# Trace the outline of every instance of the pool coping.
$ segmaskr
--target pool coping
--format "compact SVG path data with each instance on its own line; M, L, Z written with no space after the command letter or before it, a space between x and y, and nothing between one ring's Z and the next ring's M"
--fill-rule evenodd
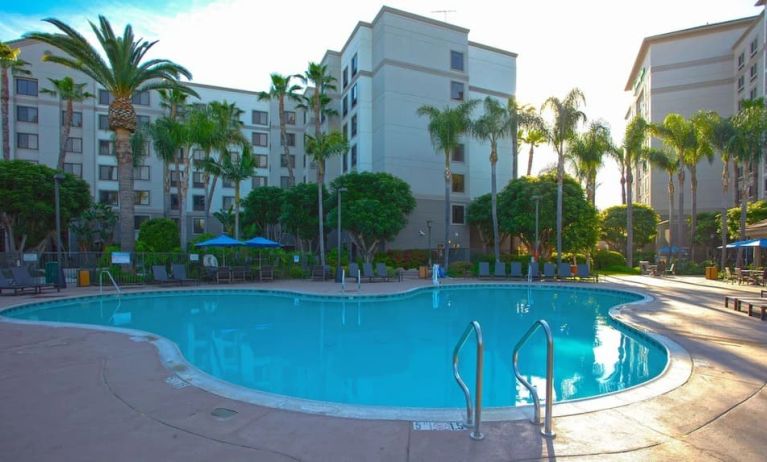
M5 317L4 313L35 305L59 304L63 301L98 298L104 295L94 294L58 298L54 300L16 304L0 309L0 322L96 330L128 335L134 341L153 343L164 367L190 385L219 396L265 407L328 416L362 419L418 421L464 421L465 408L415 408L344 404L311 400L264 392L227 382L207 374L186 360L175 342L153 333L132 329L85 324L14 319ZM595 284L505 282L507 283L446 283L442 288L530 286L536 288L562 288L634 294L641 299L612 307L608 313L610 317L638 335L645 337L665 350L668 358L665 368L659 375L647 381L629 388L592 397L582 398L555 403L553 407L554 416L568 416L604 410L626 405L662 395L686 383L692 372L692 360L689 353L677 343L634 322L623 312L626 308L650 304L657 299L637 290L605 288ZM182 288L171 290L144 290L123 295L128 296L141 296L149 294L171 294L175 292L244 292L307 296L322 299L374 299L398 297L422 291L432 291L436 287L427 286L378 295L346 293L332 295L285 289L231 288ZM502 421L530 419L533 413L532 404L512 407L483 408L482 421Z

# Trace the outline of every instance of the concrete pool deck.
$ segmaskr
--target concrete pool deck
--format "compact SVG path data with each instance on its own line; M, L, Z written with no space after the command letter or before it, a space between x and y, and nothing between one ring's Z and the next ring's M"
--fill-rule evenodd
M0 460L136 460L393 461L534 460L564 457L585 460L762 460L767 450L766 426L767 410L767 322L723 307L723 295L752 292L758 297L758 288L734 286L692 277L657 278L630 276L609 278L598 286L636 290L655 296L655 300L623 309L625 320L673 340L690 353L693 370L684 385L651 398L628 404L618 401L609 409L555 417L556 440L540 438L537 428L524 421L483 422L484 441L472 441L466 431L415 431L410 421L363 420L321 416L263 407L221 397L187 384L162 364L156 348L149 342L137 342L123 334L85 329L0 323ZM329 282L277 281L273 283L241 284L231 288L264 288L338 294L338 285ZM98 288L76 288L40 296L0 296L0 308L19 303L98 293ZM407 279L397 283L363 284L361 294L390 293L427 285L429 281ZM236 415L217 417L211 414L216 408L233 409Z

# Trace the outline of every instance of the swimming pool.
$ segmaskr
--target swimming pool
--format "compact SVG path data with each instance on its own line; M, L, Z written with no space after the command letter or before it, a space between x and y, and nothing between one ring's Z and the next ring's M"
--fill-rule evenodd
M174 342L188 362L208 374L234 384L274 394L325 402L392 407L459 408L464 405L463 395L452 378L452 349L469 322L477 319L482 326L485 344L484 407L505 407L529 403L529 394L514 378L511 363L513 346L535 320L544 319L551 325L555 346L554 390L557 402L614 392L648 381L662 372L668 360L665 349L651 339L614 321L607 313L611 307L640 300L641 296L620 291L559 286L483 285L423 289L396 296L354 297L330 297L250 290L157 292L103 297L88 297L31 305L2 312L3 316L23 320L87 324L135 329L157 334ZM542 391L545 373L545 347L540 332L522 350L519 364L522 374ZM461 356L461 374L470 379L474 370L474 347L469 343Z

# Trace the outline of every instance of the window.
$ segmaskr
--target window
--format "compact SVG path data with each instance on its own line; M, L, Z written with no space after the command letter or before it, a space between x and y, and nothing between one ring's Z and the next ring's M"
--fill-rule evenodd
M178 187L180 180L181 176L179 171L178 171L173 170L169 172L170 174L170 186L173 187Z
M135 191L135 205L139 205L148 206L150 205L150 191L146 191L138 190L139 191Z
M749 99L753 100L757 98L757 88L752 88L750 91Z
M750 80L753 81L757 76L757 66L758 65L754 64L750 67Z
M357 145L353 145L351 148L351 167L352 169L356 168L357 164Z
M16 147L24 149L37 150L38 148L38 134L17 133L17 142Z
M38 96L38 84L37 80L33 79L23 78L16 78L16 94L19 95L34 96Z
M285 123L288 125L295 125L296 123L296 113L293 111L285 111Z
M457 51L451 50L450 55L450 63L451 69L463 72L464 70L464 54Z
M256 155L254 156L255 166L257 168L268 168L268 156L264 155Z
M285 155L281 155L281 162L280 160L281 167L286 168L288 167L288 159L289 157L290 166L295 169L296 161L295 163L296 157L295 155L291 155L287 156Z
M253 132L252 135L252 142L253 146L268 147L268 135L267 133L259 132Z
M205 219L203 218L193 218L192 223L193 221L193 233L196 234L201 234L205 232Z
M72 174L78 177L82 178L82 164L80 163L64 163L64 172Z
M26 106L17 106L16 111L16 120L19 122L38 123L38 110L36 107Z
M205 153L203 150L199 149L195 149L192 156L192 160L197 161L203 161L205 158Z
M114 145L112 141L108 140L99 140L99 152L98 150L99 155L110 156L115 155L114 150Z
M290 147L294 147L296 143L296 137L295 133L287 133L286 136L287 145ZM281 146L284 145L281 139Z
M70 137L66 140L65 147L65 151L73 153L82 153L82 138Z
M358 57L356 52L352 57L351 62L351 76L353 77L357 74L358 70Z
M205 196L203 195L194 195L192 196L193 202L193 210L196 211L205 211Z
M348 140L349 139L348 124L343 124L342 130L342 134L344 138Z
M452 192L457 193L461 193L465 192L465 178L463 174L455 174L455 172L452 176Z
M451 99L460 101L464 100L464 84L461 82L451 81Z
M150 219L150 217L145 215L134 215L134 230L140 230L140 228L142 224Z
M261 125L265 126L268 125L268 113L264 111L260 111L252 110L252 125Z
M351 106L352 108L356 106L358 99L358 88L356 83L352 86L351 91Z
M171 210L179 210L179 199L178 194L174 193L170 193L170 206Z
M739 92L743 91L744 87L744 83L745 79L743 75L742 75L738 77L737 84L738 92Z
M98 96L99 104L102 105L107 105L111 104L112 100L112 96L110 92L106 90L100 89L98 92Z
M79 128L82 127L83 120L82 116L82 112L77 112L73 111L72 116L71 127L75 127ZM62 126L64 126L66 117L66 111L62 111Z
M151 120L150 116L141 115L137 115L137 126L140 127L144 127L148 126L151 122Z
M345 66L342 72L342 76L343 88L345 89L348 85L349 81L348 76L348 65L346 68Z
M234 181L233 181L230 179L222 178L222 187L225 188L231 189L234 188Z
M742 69L744 67L745 61L745 57L744 53L740 53L740 54L738 57L738 69Z
M344 95L343 99L342 100L342 115L345 116L347 115L348 111L348 95Z
M465 217L464 215L465 209L464 205L452 205L452 224L465 224Z
M135 166L133 172L134 180L150 181L150 167L145 165Z
M222 201L222 208L226 210L233 208L234 204L234 196L223 196Z
M204 176L203 172L193 172L193 185L192 183L193 188L203 188L205 187L204 180Z
M458 144L452 153L452 162L461 162L461 163L465 161L465 148L464 144Z
M99 193L99 203L105 204L107 205L118 206L118 191L105 191L101 190Z
M106 181L118 181L118 174L117 167L115 166L99 165L99 180Z
M357 135L358 127L357 119L357 115L356 114L352 116L351 121L351 137L353 137Z
M150 104L150 96L149 91L141 91L133 94L131 100L134 105L149 106Z
M252 187L255 188L267 186L267 177L265 176L255 176L253 177L252 178Z
M750 52L751 56L755 55L758 49L758 38L754 38L754 39L750 44Z
M295 184L295 179L288 176L281 176L280 179L280 187L284 189L286 189L294 186Z
M348 170L348 154L345 153L342 157L342 169L343 173L346 173Z
M101 130L109 130L109 124L108 115L104 114L99 114L98 117L98 129Z

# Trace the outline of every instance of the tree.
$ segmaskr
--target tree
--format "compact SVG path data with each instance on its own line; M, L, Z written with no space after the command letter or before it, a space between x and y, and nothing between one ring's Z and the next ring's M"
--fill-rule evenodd
M692 197L691 204L691 242L695 242L696 224L698 215L697 212L697 189L698 185L697 176L697 164L702 160L706 158L710 164L714 158L714 148L712 143L712 139L714 127L718 120L718 115L712 111L701 111L695 113L691 119L691 123L695 134L695 146L690 152L687 166L690 172L691 192ZM691 244L690 253L690 257L693 262L695 261L695 246Z
M109 128L114 131L116 139L115 147L118 162L121 249L130 252L134 247L134 212L133 155L130 145L130 134L135 131L137 120L131 97L136 93L176 86L181 75L191 80L191 73L183 67L165 59L145 60L146 55L157 42L148 42L135 38L131 25L126 26L122 37L116 36L109 21L103 16L99 16L99 26L89 23L107 60L102 59L102 54L79 33L68 25L59 20L50 18L43 20L58 28L62 33L35 32L26 34L25 37L45 43L61 50L69 56L49 54L43 55L43 60L59 64L84 73L104 87L113 96L108 111Z
M302 80L304 85L310 85L312 89L304 98L304 102L298 106L308 111L314 112L313 123L315 127L314 134L315 138L320 137L323 116L337 115L337 111L329 107L332 100L327 93L337 89L335 85L336 79L329 74L326 65L310 62L308 67L304 74L297 77Z
M160 106L167 110L166 117L172 121L181 121L185 120L189 109L187 105L187 100L190 95L188 87L182 86L157 90L160 97ZM180 171L179 166L179 152L175 152L167 149L162 151L156 149L156 153L163 164L163 213L166 218L170 216L171 205L170 200L171 181L170 174L170 165L175 162L176 171ZM182 243L186 242L184 237L182 237Z
M55 184L54 175L58 172L46 166L21 160L0 161L0 219L7 232L12 252L22 253L28 241L41 248L45 245L48 239L53 237L55 232ZM63 229L67 229L68 224L73 217L77 217L91 205L90 187L85 181L70 174L66 174L60 189L61 221Z
M604 210L599 214L600 238L609 243L612 249L620 251L626 249L627 231L627 205L615 205ZM633 248L639 248L654 241L656 236L659 219L658 214L649 206L642 204L633 204L633 218L632 222L633 230L632 236L633 240Z
M732 118L721 118L717 113L713 113L714 122L710 140L714 150L718 152L723 164L722 173L722 210L719 214L721 222L719 226L720 229L727 229L728 225L728 217L727 213L729 190L729 164L733 157L732 151L736 133ZM722 250L721 255L720 267L723 271L726 265L727 253L727 233L720 233Z
M542 110L548 108L552 111L554 118L553 123L547 130L548 140L553 146L558 155L557 170L557 224L556 228L557 244L557 263L560 264L563 249L562 245L564 186L566 145L574 137L579 123L586 120L586 116L580 109L581 104L585 104L585 98L580 89L574 87L563 100L551 96L544 102Z
M596 183L597 170L601 167L605 155L613 150L611 137L609 128L603 121L592 122L587 132L581 134L577 134L571 142L567 157L571 162L576 172L576 176L584 187L586 192L587 198L592 205L595 205Z
M268 239L275 239L277 235L272 231L278 223L279 225L281 211L284 200L284 194L282 188L265 186L253 189L243 201L243 210L241 219L244 226L254 226L256 232L265 234Z
M137 241L137 250L145 252L178 252L180 248L179 232L178 227L174 221L166 218L156 218L145 221L141 224Z
M205 171L221 177L233 184L235 192L234 201L235 220L234 231L235 239L239 240L240 230L240 216L241 182L253 176L256 166L254 157L249 144L242 144L242 153L236 153L226 152L217 160L209 158L202 162L202 166Z
M325 168L326 160L333 156L342 154L348 151L349 145L344 135L339 132L332 132L328 134L320 133L316 138L306 134L305 143L305 151L317 165L317 190L318 210L319 248L321 265L325 268L324 227L323 196Z
M231 207L225 209L223 208L218 211L213 213L214 217L221 223L225 234L230 235L234 235L235 231L236 224L236 220L233 206L229 206Z
M16 74L29 74L29 71L24 67L29 64L20 58L21 50L18 48L12 48L7 43L0 42L0 117L2 120L2 152L4 160L10 160L10 141L9 118L9 80L8 76L9 72Z
M527 166L526 176L531 176L533 162L534 150L536 148L541 144L546 141L546 134L545 130L533 128L525 131L519 138L522 142L529 145L528 163Z
M763 220L767 219L767 201L763 200L758 200L747 204L746 221L747 225L753 224ZM728 226L726 235L732 240L743 240L739 238L740 230L739 218L741 213L741 207L740 206L727 209L728 220L729 226Z
M451 155L459 146L461 136L469 131L471 127L470 113L478 101L464 101L455 107L448 106L441 110L433 106L427 105L421 106L417 111L418 116L425 116L429 118L428 129L432 144L437 153L443 152L445 165L444 177L445 181L445 208L444 237L444 266L446 270L449 266L449 251L451 206L450 202L451 184L452 175L450 167Z
M475 226L479 234L480 239L485 247L493 244L493 226L491 202L491 195L488 193L474 199L468 206L466 212L466 220L470 225ZM499 233L498 240L503 241L508 237L508 233L503 232L499 227Z
M695 243L706 247L707 251L707 258L713 258L713 250L718 246L718 242L721 238L720 217L721 213L715 212L703 212L698 214L696 222L695 235Z
M544 130L544 123L533 107L519 103L513 95L507 99L506 112L508 117L509 125L509 133L512 143L512 178L518 178L519 133L524 129L531 129Z
M81 102L88 98L96 96L84 90L86 83L75 83L71 77L67 76L62 79L48 79L53 85L53 89L41 89L41 93L49 94L53 96L58 96L65 105L62 130L60 140L59 155L57 165L58 170L63 172L66 154L66 146L73 122L74 107L74 102Z
M318 192L319 188L313 184L305 183L301 183L292 187L284 192L284 198L280 220L284 227L299 239L309 241L309 248L311 248L311 240L317 237L317 231L319 224ZM320 188L324 189L324 185L320 184ZM324 237L324 230L320 235ZM300 241L299 246L303 249ZM326 189L323 194L327 193Z
M624 153L622 146L618 146L613 144L611 149L608 154L613 158L618 166L620 173L621 195L622 199L622 203L624 206L627 202L626 191L626 165Z
M106 204L96 203L82 213L79 218L71 222L70 228L74 233L77 238L80 251L87 252L85 251L96 250L96 242L101 243L101 248L105 248L111 244L113 238L115 225L117 224L118 218L111 206Z
M668 241L669 255L669 259L672 259L674 244L674 233L673 229L674 217L674 175L681 166L675 153L663 151L654 150L648 153L648 161L652 164L666 172L668 176L668 184L667 188L668 194L668 231L669 237Z
M342 228L349 232L350 237L361 251L366 262L371 262L379 244L394 239L406 225L408 216L416 206L416 202L411 192L410 187L406 182L388 173L362 172L364 173L351 173L340 176L331 183L331 194L327 202L329 207L328 222L335 223L337 219L338 188L346 188L342 198Z
M285 105L286 99L298 103L301 101L298 92L302 87L290 83L291 79L295 77L291 75L286 76L276 73L271 73L271 86L269 92L259 92L258 97L259 101L276 99L278 102L278 111L280 123L280 137L283 148L283 158L286 163L290 180L290 184L294 184L295 180L294 174L293 165L289 158L290 154L287 139L287 126Z

